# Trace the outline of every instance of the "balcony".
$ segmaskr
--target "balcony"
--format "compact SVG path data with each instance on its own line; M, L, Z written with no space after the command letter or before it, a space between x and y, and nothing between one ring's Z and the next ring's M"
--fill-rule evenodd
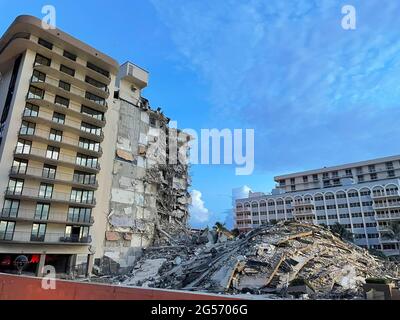
M89 86L94 87L80 79L78 86L74 77L52 68L52 67L39 64L34 66L34 69L47 75L44 81L33 76L30 81L34 86L44 90L55 95L59 95L67 98L79 104L82 104L102 112L107 112L108 106L104 96L105 92L102 90L96 90L96 94L90 89L84 90L80 89ZM71 92L59 87L59 80L66 82L71 84ZM87 97L87 92L95 95L104 100L100 101L96 101ZM32 99L34 97L28 97L28 99Z
M294 216L312 216L314 217L316 212L315 209L310 209L306 210L296 210L293 212Z
M71 156L60 153L59 154L51 153L47 149L28 147L16 147L14 153L18 158L27 159L33 159L41 161L44 161L49 164L57 165L61 164L65 166L75 168L84 171L96 173L100 172L100 164L96 161L88 161L85 163L78 163L76 157Z
M374 210L385 209L396 208L400 208L400 200L399 202L383 203L376 203L372 206Z
M50 141L52 146L61 147L68 148L66 149L71 149L80 153L92 155L97 157L101 155L102 150L99 148L99 152L83 148L79 144L79 140L63 134L59 136L54 135L50 131L36 128L33 130L27 130L21 128L19 132L19 136L23 139L27 139L44 143L48 143Z
M23 120L24 120L38 124L45 124L46 126L50 126L55 129L62 130L62 131L67 130L72 132L79 136L96 142L100 142L104 139L104 135L102 131L98 134L92 133L85 130L82 126L82 121L77 121L66 118L63 122L56 118L53 118L53 112L44 108L40 108L39 113L35 114L31 113L29 110L25 110L23 114ZM97 152L101 153L101 150Z
M309 206L313 207L314 205L314 200L305 200L303 201L296 201L293 203L293 207L300 207Z
M21 190L17 189L17 190L7 188L5 192L5 197L13 199L28 200L45 202L49 202L62 203L72 205L79 205L83 207L94 207L96 204L96 199L92 198L77 200L72 198L70 193L58 192L48 190L44 192L39 189L28 188L24 188Z
M29 210L18 208L20 209L10 208L3 208L0 212L0 216L2 220L15 221L31 222L42 223L48 223L61 224L65 225L68 224L75 225L90 226L94 224L94 218L90 216L90 219L79 219L68 217L68 212L54 212L51 209L47 216L45 215L40 216L36 215L34 209Z
M91 236L80 237L79 235L66 235L63 233L47 233L44 235L34 235L30 232L20 232L16 231L12 232L0 232L0 242L25 243L33 244L37 243L42 245L45 244L64 244L87 245L92 242Z
M132 63L128 62L127 62L121 66L120 69L118 76L122 79L126 79L134 83L141 89L142 89L147 86L148 82L148 78L149 76L148 72Z
M389 192L373 192L371 195L371 196L373 199L386 198L400 197L400 192L398 191L391 191Z
M66 184L76 187L81 188L92 190L96 190L98 187L98 183L95 178L89 177L88 179L84 179L74 174L64 173L57 170L56 173L52 173L48 172L42 168L28 166L25 172L18 167L12 167L10 173L10 177L15 178L24 178L26 177L37 180L51 183Z
M400 213L394 214L390 213L392 214L377 214L376 216L376 220L395 220L400 219Z

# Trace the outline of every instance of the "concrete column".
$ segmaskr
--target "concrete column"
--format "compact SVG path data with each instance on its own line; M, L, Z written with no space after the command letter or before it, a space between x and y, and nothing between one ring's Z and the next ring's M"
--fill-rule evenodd
M72 275L74 270L74 268L76 264L77 255L75 254L76 255L71 255L68 260L67 268L66 270L67 274Z
M88 254L87 258L87 262L86 277L89 277L91 274L94 262L94 254Z
M39 263L38 263L36 272L36 276L39 277L43 277L43 271L45 264L46 254L41 254L40 257Z

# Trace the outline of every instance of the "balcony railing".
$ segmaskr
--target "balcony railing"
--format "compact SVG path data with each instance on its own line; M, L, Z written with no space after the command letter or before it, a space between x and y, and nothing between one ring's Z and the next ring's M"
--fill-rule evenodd
M58 171L54 172L50 172L43 168L40 168L29 166L25 170L21 170L21 168L14 165L11 169L10 173L16 175L28 175L36 177L41 178L52 180L59 180L65 182L78 184L87 185L93 187L98 187L98 183L95 177L88 177L90 178L84 177L86 178L73 174L65 173Z
M78 244L88 244L92 242L91 235L82 237L78 235L67 235L63 233L47 233L44 235L35 235L29 232L20 232L16 231L12 232L4 232L0 231L0 241L21 242L39 242L55 244L75 243Z
M99 138L103 139L104 137L103 131L101 129L99 134L95 133L89 132L82 127L82 121L77 121L69 119L66 119L62 122L55 118L53 118L53 112L47 112L44 108L40 108L39 114L33 115L29 110L25 110L22 117L31 118L26 120L36 121L34 119L39 119L46 122L50 125L59 126L63 129L70 129L78 134L83 134L89 139L93 139L97 141ZM93 150L97 152L101 152L101 147L99 147L99 150ZM96 120L103 121L98 119Z
M45 149L37 148L30 148L26 146L24 147L16 147L15 152L16 155L31 155L43 158L50 160L63 162L68 163L72 165L88 168L96 170L100 170L100 165L97 161L93 162L94 161L89 160L85 163L81 162L78 162L77 158L72 156L66 155L62 153L59 153L58 156L55 156L55 152L51 152Z
M56 192L46 188L46 192L39 189L27 188L19 189L15 189L7 188L5 192L6 196L25 197L42 200L54 201L83 204L93 205L97 204L95 198L88 198L74 199L70 193Z
M87 218L75 217L69 216L67 211L63 212L59 212L51 210L46 215L45 213L37 214L34 209L29 210L25 209L7 208L3 208L0 213L0 216L3 218L26 220L31 221L56 222L66 224L94 224L94 218L92 217Z

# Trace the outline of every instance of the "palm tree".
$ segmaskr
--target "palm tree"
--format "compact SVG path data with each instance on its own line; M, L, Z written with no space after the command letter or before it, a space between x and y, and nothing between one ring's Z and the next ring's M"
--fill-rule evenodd
M217 233L224 232L222 231L227 231L226 226L225 228L225 223L216 222L213 228L214 228Z
M344 239L349 241L353 241L353 234L349 231L342 225L340 223L336 222L335 224L330 227L331 232L338 234L341 239Z
M400 255L400 243L399 245L400 239L400 223L398 222L393 222L388 225L387 233L386 231L386 237L392 240L393 240L397 241L397 245L399 252L399 257Z

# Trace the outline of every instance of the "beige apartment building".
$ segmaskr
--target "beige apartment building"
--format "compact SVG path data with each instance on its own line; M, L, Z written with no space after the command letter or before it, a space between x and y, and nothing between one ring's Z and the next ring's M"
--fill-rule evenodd
M137 166L134 152L116 146L125 143L116 135L121 124L120 107L122 101L128 101L135 107L159 117L164 115L143 106L141 91L147 84L149 73L129 62L121 66L113 59L58 29L44 30L39 19L29 16L19 16L0 39L0 70L1 74L0 91L0 203L2 207L0 213L0 271L13 268L13 262L18 255L25 255L30 261L25 271L40 275L43 265L53 265L59 274L68 274L77 266L82 265L89 273L95 258L103 258L106 236L109 231L110 202L113 196L124 202L129 195L116 195L112 188L115 159L121 157L129 160L131 167ZM125 242L121 245L129 248L134 237L124 228ZM134 141L145 138L128 135L127 139ZM135 204L128 199L130 207ZM152 117L152 125L157 125Z

